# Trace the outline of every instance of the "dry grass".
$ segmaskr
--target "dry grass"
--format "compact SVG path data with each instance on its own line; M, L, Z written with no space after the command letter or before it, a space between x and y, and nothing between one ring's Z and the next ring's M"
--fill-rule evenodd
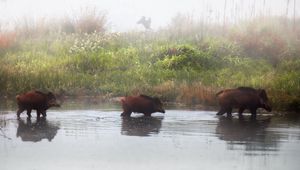
M196 82L189 85L186 83L181 84L179 87L179 94L176 100L178 101L182 101L188 104L194 105L196 104L215 105L216 100L215 99L215 92L214 88L202 85L201 82Z
M176 85L177 86L175 82L170 80L168 81L167 81L159 85L154 86L153 89L152 89L155 95L158 96L163 97L161 98L165 101L174 101L175 98L176 100L177 93L178 93L176 89Z
M14 46L16 42L16 33L14 32L0 32L0 51L3 50L8 49Z
M285 108L285 110L292 111L300 112L300 94L296 95L287 93L286 91L280 90L268 90L268 96L271 101L273 107L276 108Z
M216 90L212 87L205 86L200 83L202 82L195 82L191 84L185 83L186 82L181 83L177 83L173 81L167 81L159 85L153 87L154 94L157 96L161 96L164 101L170 101L189 104L190 105L195 105L199 104L208 105L215 105L216 100L215 99L215 94Z

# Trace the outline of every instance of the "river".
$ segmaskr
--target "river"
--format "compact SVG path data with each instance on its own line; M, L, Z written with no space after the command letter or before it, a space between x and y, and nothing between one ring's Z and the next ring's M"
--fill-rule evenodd
M14 108L1 108L0 115L0 170L67 170L122 170L126 169L135 170L182 170L186 169L191 170L280 170L284 169L293 170L298 170L300 166L300 117L281 117L269 115L259 115L257 121L250 121L247 115L244 121L239 120L236 115L231 119L216 116L216 111L209 111L167 108L166 114L156 113L149 117L145 117L140 114L133 114L131 118L124 118L120 117L121 110L120 106L112 104L85 104L69 103L62 107L48 110L46 119L37 120L35 111L32 112L33 118L27 119L26 113L21 114L21 118L17 119Z

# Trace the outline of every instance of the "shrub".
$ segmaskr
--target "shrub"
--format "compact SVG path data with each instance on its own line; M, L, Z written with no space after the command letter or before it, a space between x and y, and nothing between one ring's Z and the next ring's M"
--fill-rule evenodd
M104 12L100 12L95 9L97 8L91 8L87 7L84 9L82 9L81 14L76 18L75 23L75 28L77 32L82 33L105 32L106 30L107 22L106 15Z
M163 67L167 69L178 70L186 68L187 69L194 69L198 70L212 68L215 64L212 58L206 53L188 45L184 45L176 47L167 50L163 53L165 53L165 58L157 63Z
M8 50L16 46L16 33L14 32L0 32L0 54L3 54Z

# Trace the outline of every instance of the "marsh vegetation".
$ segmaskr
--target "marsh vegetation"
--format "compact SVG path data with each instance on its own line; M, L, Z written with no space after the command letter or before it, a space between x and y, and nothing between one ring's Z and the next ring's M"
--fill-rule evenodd
M19 93L33 89L49 90L61 95L78 96L82 95L111 97L143 93L160 97L163 101L174 102L182 102L188 104L215 105L215 94L219 89L243 86L248 86L266 89L275 108L281 110L299 110L300 102L300 20L297 18L277 17L261 15L238 22L219 23L207 22L207 20L196 20L189 15L179 14L173 18L167 26L156 30L115 32L109 30L106 14L95 10L89 10L74 19L68 18L52 20L43 19L34 21L26 20L20 21L14 29L8 30L0 30L0 96L14 96Z

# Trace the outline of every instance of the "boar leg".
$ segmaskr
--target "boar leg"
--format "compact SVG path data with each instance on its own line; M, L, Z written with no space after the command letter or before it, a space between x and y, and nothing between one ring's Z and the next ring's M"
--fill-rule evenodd
M227 117L232 117L232 108L228 108L226 114L227 112Z
M250 110L251 112L251 118L252 120L256 120L256 116L257 112L256 114L256 109L252 109Z
M27 115L29 119L31 117L31 113L32 109L27 109Z
M123 113L119 116L130 116L132 112L130 108L128 107L124 101L122 101L122 103Z
M240 107L238 112L239 118L243 118L242 112L243 113L245 109L244 107Z
M42 112L42 110L38 109L37 112L37 118L40 118L40 116Z
M47 116L46 111L47 110L45 110L41 112L44 118L45 117Z
M216 115L223 115L225 112L226 114L226 111L228 110L224 109L224 107L221 107L221 109L219 111Z
M233 109L226 107L221 107L221 108L217 114L218 115L222 115L226 113L227 113L228 116L228 113L231 114L231 111L229 111Z
M132 112L130 111L125 111L120 115L122 116L126 116L130 117L130 116Z
M24 109L19 107L19 109L17 111L17 117L19 118L21 113L26 109Z
M151 113L145 113L143 114L147 117L151 117Z

